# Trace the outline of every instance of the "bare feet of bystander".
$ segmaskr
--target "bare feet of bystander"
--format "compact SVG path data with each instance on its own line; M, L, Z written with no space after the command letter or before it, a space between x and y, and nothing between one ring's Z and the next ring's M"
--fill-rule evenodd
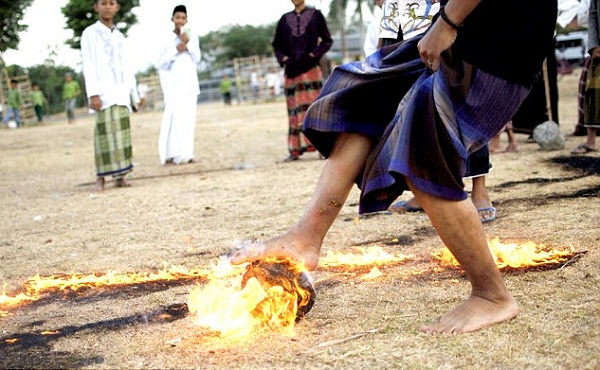
M104 177L97 177L94 188L94 191L99 192L105 191L104 190L105 181Z
M120 177L122 178L117 178L115 181L115 187L119 187L117 188L124 187L130 187L131 185L127 182L126 182L124 177Z

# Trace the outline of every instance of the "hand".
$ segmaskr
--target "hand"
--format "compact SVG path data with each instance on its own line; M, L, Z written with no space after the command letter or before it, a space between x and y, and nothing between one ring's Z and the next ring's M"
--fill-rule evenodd
M438 70L441 53L450 48L454 42L457 36L457 31L441 19L438 19L430 29L419 42L417 46L422 60L426 65L429 68L434 71Z
M90 98L90 108L96 111L99 111L102 107L102 102L99 96L95 95Z
M178 52L183 52L187 50L187 45L184 43L179 43L176 48L177 48Z
M183 32L180 37L182 42L185 44L187 44L189 41L189 35L188 37L187 33Z

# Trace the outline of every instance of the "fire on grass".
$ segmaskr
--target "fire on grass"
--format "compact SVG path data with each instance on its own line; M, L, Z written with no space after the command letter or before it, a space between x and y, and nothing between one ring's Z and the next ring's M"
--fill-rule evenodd
M311 277L304 266L288 261L267 261L254 262L246 267L247 271L241 276L220 279L219 269L226 268L227 264L216 265L212 280L206 285L196 287L191 293L188 300L188 309L196 315L197 323L220 337L236 340L243 340L249 338L253 332L264 330L281 332L285 335L294 335L294 324L311 309L316 297ZM412 256L391 253L378 246L370 247L357 247L348 253L330 251L320 259L319 268L331 269L339 268L348 271L371 269L369 273L362 275L363 279L371 279L382 275L377 266L399 264Z
M520 243L512 242L500 242L499 238L488 239L488 246L499 269L523 269L535 267L546 266L555 267L567 263L585 252L576 252L573 247L569 247L559 248L537 243L530 241ZM460 267L458 262L447 248L445 247L432 255L442 263L441 264L456 267Z
M155 272L145 272L119 273L111 271L105 274L83 274L61 275L42 276L38 274L30 278L24 283L20 293L7 293L5 285L0 292L0 317L9 315L9 310L30 302L36 301L42 298L45 294L55 292L76 292L85 288L95 288L117 286L124 286L148 283L155 283L206 278L210 270L205 268L195 269L189 269L175 264L169 267L165 263L163 268Z
M22 304L40 299L45 292L60 291L76 291L84 287L90 288L129 285L143 283L202 278L202 282L193 287L188 297L187 306L195 321L208 335L237 341L252 338L251 333L263 331L274 331L289 335L294 335L294 326L313 306L316 295L310 275L303 266L287 261L256 261L245 266L234 266L226 259L222 259L206 268L190 270L180 266L173 266L154 273L137 273L121 274L117 273L43 277L35 276L25 283L25 292L17 294L0 293L0 316L9 314L9 310ZM573 248L553 248L532 242L520 243L502 243L496 238L487 242L499 268L523 268L567 263L583 252L575 252ZM320 259L319 270L335 271L340 269L345 273L356 275L361 274L363 279L373 279L382 275L378 267L396 266L414 257L391 253L378 246L354 248L350 253L330 251ZM459 266L447 248L443 249L433 255L445 266Z

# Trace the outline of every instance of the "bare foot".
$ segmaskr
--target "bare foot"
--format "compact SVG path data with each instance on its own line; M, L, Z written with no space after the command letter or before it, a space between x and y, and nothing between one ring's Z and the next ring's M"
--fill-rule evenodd
M505 151L508 152L518 152L519 150L517 145L515 144L510 144L506 147Z
M115 187L119 187L117 188L124 187L128 187L132 186L130 184L126 182L124 178L119 178L115 180Z
M422 327L422 331L429 334L458 334L472 332L497 323L511 319L517 316L519 310L516 301L509 295L504 300L496 301L492 301L482 297L471 295L467 300L432 324Z
M305 267L310 270L316 269L318 265L321 242L311 240L303 237L298 233L289 231L281 235L268 240L261 244L256 244L244 249L236 251L230 258L231 264L240 264L253 261L259 259L271 258L276 259L290 259L293 261L304 264Z
M104 187L105 181L103 177L98 177L95 183L94 190L94 191L98 192L102 192L104 191Z

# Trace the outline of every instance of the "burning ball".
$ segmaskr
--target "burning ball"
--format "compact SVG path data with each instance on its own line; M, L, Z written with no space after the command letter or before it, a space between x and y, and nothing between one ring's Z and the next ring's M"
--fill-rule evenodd
M244 288L248 280L253 277L257 279L265 291L275 286L280 286L286 292L297 296L297 305L296 322L305 316L313 307L315 300L316 292L312 284L310 275L305 271L300 270L299 268L289 261L268 261L256 260L247 266L247 269L242 279L242 288Z

